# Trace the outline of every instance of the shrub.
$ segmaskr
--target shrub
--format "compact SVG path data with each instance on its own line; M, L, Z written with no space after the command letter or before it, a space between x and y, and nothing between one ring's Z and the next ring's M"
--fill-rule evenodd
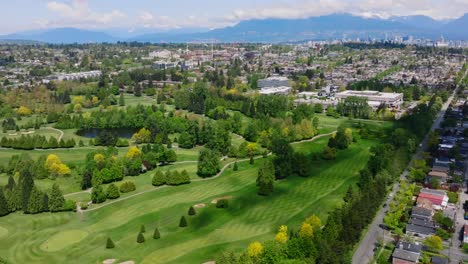
M115 245L111 238L108 238L106 244L106 248L109 249L115 248Z
M145 239L143 233L140 232L137 237L137 243L141 243L145 242Z
M64 206L63 207L63 211L75 211L76 209L76 205L75 201L69 200L65 200Z
M81 202L80 204L80 208L83 210L87 210L88 208L88 203L84 202Z
M192 216L196 214L196 211L193 206L191 206L188 211L188 215L191 215Z
M122 193L126 193L131 192L136 190L135 184L134 183L130 181L125 181L127 182L123 182L120 186L120 192Z
M459 198L459 197L458 193L454 192L448 192L449 203L457 203Z
M107 192L107 198L111 199L115 199L120 197L120 194L118 189L115 184L110 184L107 189L106 194Z
M228 208L229 204L228 200L226 199L219 199L218 201L217 199L216 206L218 208Z
M322 158L326 160L332 160L336 158L337 150L334 148L326 147L323 152L322 154Z
M451 235L448 232L441 228L438 228L436 231L436 235L440 237L445 240L450 239Z
M152 185L155 186L161 186L165 184L166 184L166 178L164 174L161 171L157 170L152 179Z
M101 185L96 185L98 186L93 187L91 195L91 199L93 203L97 204L102 203L107 199L107 195L104 192Z
M183 216L180 218L179 227L187 227L187 222L185 216Z
M159 228L155 228L153 236L154 239L160 239L160 233L158 229Z

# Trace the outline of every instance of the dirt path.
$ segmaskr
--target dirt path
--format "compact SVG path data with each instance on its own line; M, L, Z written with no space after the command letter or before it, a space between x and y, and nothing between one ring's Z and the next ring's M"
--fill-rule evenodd
M111 202L92 208L86 210L84 213L94 211L108 206L116 203L130 199L137 196L156 191L161 189L173 187L175 186L173 186L163 185L165 186L156 187L153 189L147 190L142 192L136 193L126 197L111 201ZM191 182L193 182L208 181L213 180L221 176L227 168L235 163L236 161L232 161L224 165L220 171L215 176L208 178L203 178L191 180ZM323 137L329 136L336 132L336 131L333 132L316 136L310 139L305 140L291 143L292 144L297 144L305 142L310 142ZM236 162L241 162L250 161L250 157L245 159L237 160L238 161ZM264 157L262 156L258 156L253 158L255 159L253 160L261 159ZM272 155L272 153L269 153L268 156ZM192 162L194 161L189 161Z
M64 132L61 130L51 127L43 127L43 129L46 129L53 130L60 133L60 135L57 140L57 141L61 142L60 141L63 137L64 136Z

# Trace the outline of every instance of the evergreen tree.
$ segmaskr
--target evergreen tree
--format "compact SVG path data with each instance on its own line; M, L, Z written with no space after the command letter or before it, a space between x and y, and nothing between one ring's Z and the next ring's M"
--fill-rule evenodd
M43 194L34 186L31 191L29 198L27 210L23 210L26 212L24 213L36 214L42 212L43 206Z
M92 175L90 171L86 170L83 174L83 178L81 184L82 191L92 187Z
M234 164L233 169L233 171L238 171L238 165L237 160Z
M141 243L145 242L145 239L143 233L140 232L137 237L137 243Z
M180 218L179 227L187 227L187 222L185 216L183 216Z
M22 203L21 198L21 193L20 186L17 185L15 189L11 190L5 189L5 191L4 193L8 203L9 209L12 212L14 212L18 210L21 210Z
M112 184L109 185L106 192L107 198L111 199L115 199L120 197L120 194L118 189L116 185L112 183Z
M0 189L0 217L3 216L4 216L10 213L9 206L7 200L4 195L3 189L1 187Z
M189 175L187 171L185 170L183 170L180 175L180 180L181 184L191 183L190 182L191 180Z
M52 189L50 194L49 205L49 210L52 212L57 212L62 210L64 205L65 201L64 197L60 189L58 184L54 183L56 184L53 184Z
M33 188L34 186L34 182L28 168L23 168L23 169L20 173L21 196L21 207L24 211L28 211L29 207L28 205L30 200L30 196Z
M152 185L155 186L160 186L166 184L166 178L164 174L159 170L157 170L152 179Z
M145 226L143 225L141 225L140 229L140 233L145 233L146 231Z
M108 238L106 244L106 248L109 249L115 248L115 245L111 238Z
M8 179L8 183L7 184L4 188L9 190L13 190L16 186L16 183L12 175L10 175Z
M154 239L160 239L160 233L158 229L159 228L155 228L153 236Z
M45 193L43 193L42 198L42 212L48 212L49 210L49 198L47 194Z
M259 168L258 173L257 184L256 182L258 189L258 194L266 196L270 195L273 191L273 186L275 179L275 169L273 163L269 160L265 160L261 167Z
M192 216L196 214L196 211L193 206L191 206L188 211L188 215L191 215Z
M220 167L221 167L219 158L218 153L212 150L206 148L202 150L201 149L198 164L197 174L201 177L205 178L210 177L215 175L220 171Z

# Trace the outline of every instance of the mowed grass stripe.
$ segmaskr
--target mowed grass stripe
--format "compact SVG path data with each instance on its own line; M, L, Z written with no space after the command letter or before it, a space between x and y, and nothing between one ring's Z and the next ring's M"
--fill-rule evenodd
M107 258L116 258L120 261L134 260L138 263L200 263L211 259L221 250L227 248L245 248L250 241L256 240L271 239L279 225L284 224L296 227L303 219L313 213L317 214L324 219L329 211L339 205L348 186L356 183L358 170L364 166L368 156L368 149L374 142L362 141L339 153L336 161L315 161L312 175L308 178L291 177L284 181L277 182L275 194L270 197L259 197L256 193L255 181L258 167L262 160L256 160L254 166L242 161L239 165L239 171L233 173L232 168L226 170L221 177L208 181L195 182L184 186L166 188L151 192L80 215L71 213L45 214L32 217L27 215L15 214L0 219L0 226L8 230L8 243L0 243L0 253L13 263L98 263ZM43 251L39 248L45 241L59 232L69 230L82 230L90 234L84 240L53 253ZM184 229L178 227L180 216L187 215L188 206L204 202L208 208L198 209L196 217L188 217L189 227ZM210 203L213 199L224 196L234 196L229 209L217 209ZM146 243L136 244L136 238L141 224L146 224ZM106 237L112 237L117 246L115 250L104 249ZM157 225L160 229L163 238L156 241L151 238L153 230ZM318 150L325 145L327 140L323 139L313 147Z

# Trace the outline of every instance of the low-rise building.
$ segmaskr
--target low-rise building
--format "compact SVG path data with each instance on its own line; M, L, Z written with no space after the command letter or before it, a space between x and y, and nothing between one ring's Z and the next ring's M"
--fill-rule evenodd
M388 107L396 109L400 109L400 108L403 103L403 93L386 93L375 91L356 91L349 90L340 92L335 95L338 100L343 100L349 97L359 97L368 99L368 103L372 108L377 108L382 105L386 105Z

